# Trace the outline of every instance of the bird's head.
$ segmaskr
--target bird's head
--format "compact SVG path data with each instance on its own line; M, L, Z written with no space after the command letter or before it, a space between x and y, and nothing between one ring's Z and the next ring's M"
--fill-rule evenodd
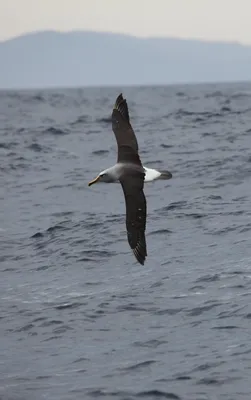
M103 182L105 183L109 183L114 181L114 180L110 173L106 170L102 171L101 171L97 177L89 182L88 185L89 186L93 185L95 183L99 183Z

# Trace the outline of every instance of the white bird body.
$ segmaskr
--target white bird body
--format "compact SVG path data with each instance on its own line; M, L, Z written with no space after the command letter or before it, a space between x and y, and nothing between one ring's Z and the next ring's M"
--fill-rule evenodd
M117 163L117 164L100 172L99 177L99 182L110 183L119 183L119 177L120 175L126 167L126 164ZM172 178L172 174L168 171L161 171L143 166L145 173L144 181L145 183L154 181L159 179L164 180L170 179Z
M145 176L144 181L146 182L150 182L155 180L160 179L161 175L162 175L161 172L160 172L155 169L148 168L144 166L143 167L145 171Z

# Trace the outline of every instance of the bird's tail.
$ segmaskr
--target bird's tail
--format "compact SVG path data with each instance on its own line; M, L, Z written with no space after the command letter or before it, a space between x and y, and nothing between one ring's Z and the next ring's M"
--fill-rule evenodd
M159 171L161 174L159 178L160 179L167 180L172 178L172 173L168 171Z

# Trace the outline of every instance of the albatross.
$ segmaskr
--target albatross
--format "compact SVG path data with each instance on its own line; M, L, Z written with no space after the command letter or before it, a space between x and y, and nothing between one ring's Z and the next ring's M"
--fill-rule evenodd
M117 161L115 165L100 172L98 176L87 184L90 186L100 182L109 183L120 182L124 193L126 209L126 225L128 242L138 262L143 266L147 255L147 249L145 235L147 211L146 199L143 190L144 186L144 182L149 182L161 179L172 179L172 174L168 171L160 171L143 166L138 151L138 142L131 124L126 100L121 93L117 98L114 105L112 115L112 129L115 135L118 150Z

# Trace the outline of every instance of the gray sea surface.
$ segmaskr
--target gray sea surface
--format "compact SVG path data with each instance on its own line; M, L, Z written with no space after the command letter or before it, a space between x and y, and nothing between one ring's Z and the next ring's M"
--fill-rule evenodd
M250 400L251 394L251 84L193 85L157 87L126 87L20 91L0 91L0 400L78 400L82 399L129 400L143 399L202 400ZM173 179L144 184L148 210L146 235L148 256L144 266L138 264L127 242L124 195L120 184L98 184L88 188L88 181L116 162L117 147L110 120L113 103L121 91L127 100L132 124L137 135L142 163L146 166L171 170Z

